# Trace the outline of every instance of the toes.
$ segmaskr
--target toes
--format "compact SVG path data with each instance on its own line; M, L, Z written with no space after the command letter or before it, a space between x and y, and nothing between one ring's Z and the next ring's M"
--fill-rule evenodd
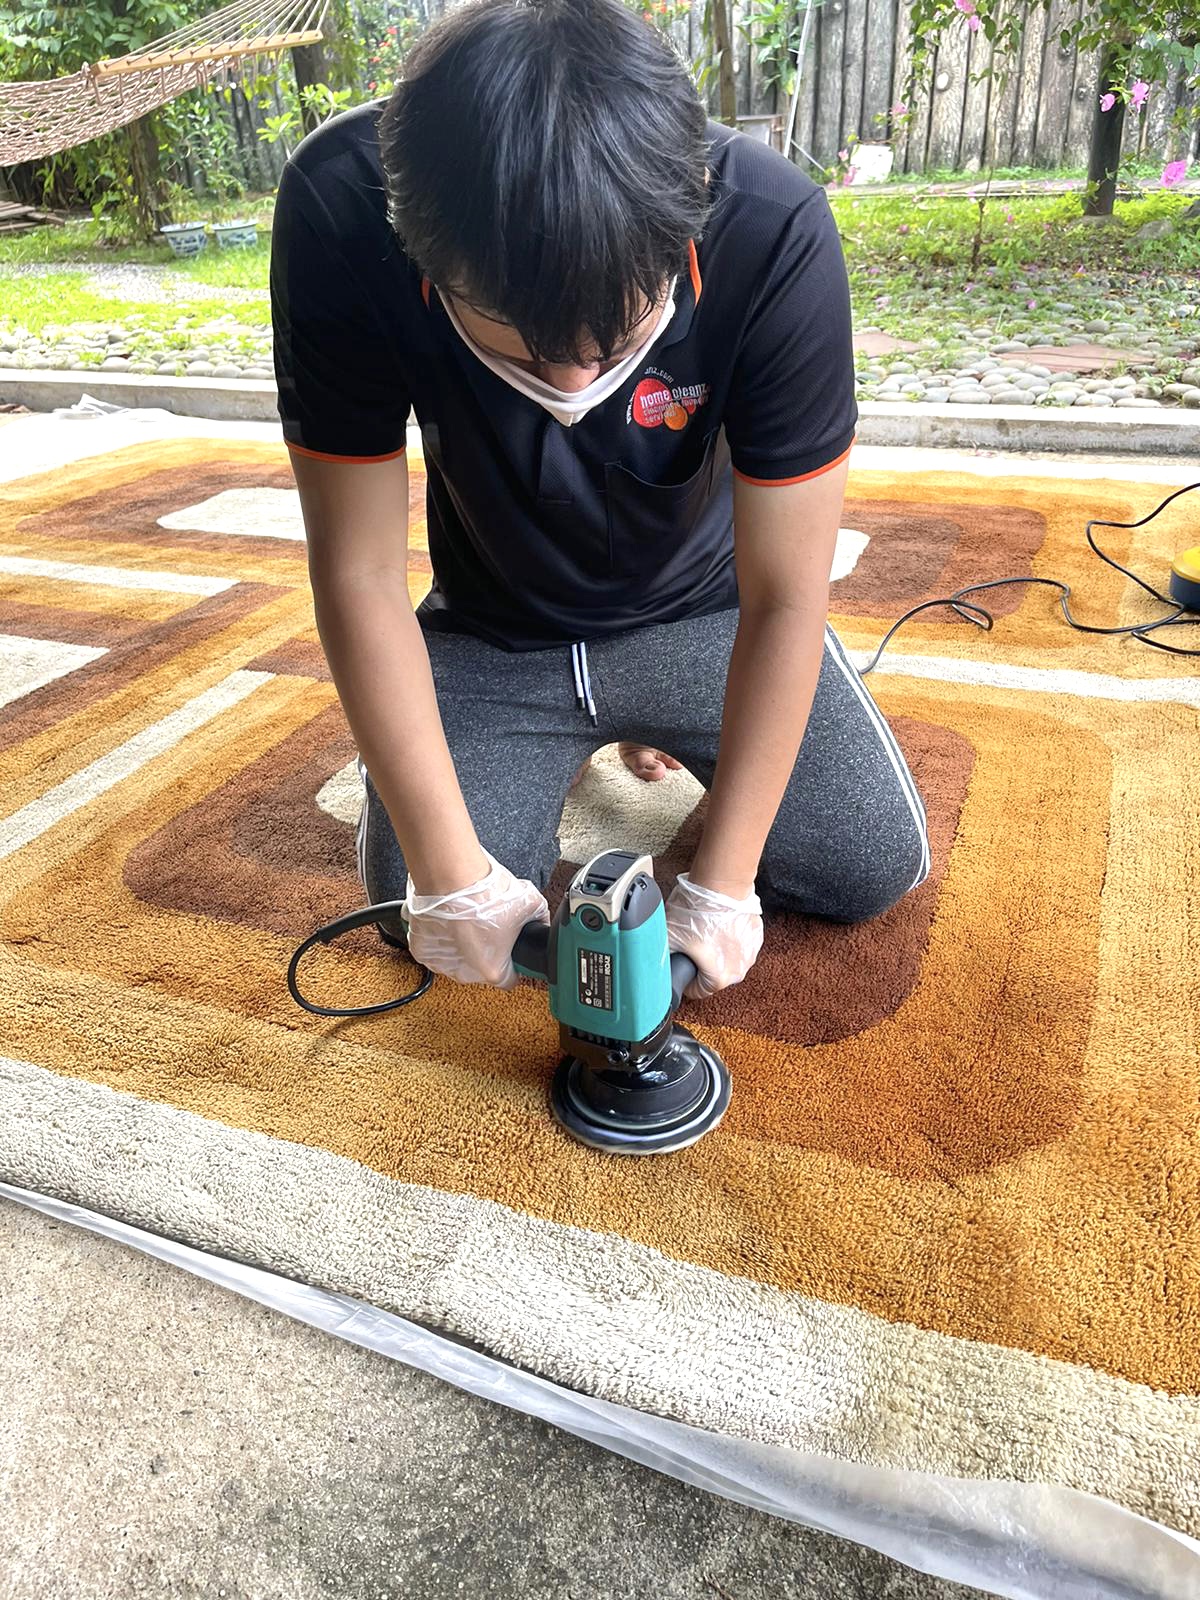
M622 759L630 771L643 782L658 782L665 778L669 770L679 770L682 764L667 754L645 747L641 747L631 744L622 744L619 748Z

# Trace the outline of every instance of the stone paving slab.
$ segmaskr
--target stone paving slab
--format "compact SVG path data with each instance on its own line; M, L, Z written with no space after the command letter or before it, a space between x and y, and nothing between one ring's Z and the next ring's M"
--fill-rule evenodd
M1123 364L1129 366L1153 364L1153 357L1143 352L1106 346L1081 341L1064 346L1036 345L1020 351L999 353L995 358L1002 363L1022 367L1034 362L1054 371L1069 372L1099 372Z
M893 336L884 332L869 330L862 332L855 332L852 339L854 351L872 358L896 353L917 351L920 347L916 342Z

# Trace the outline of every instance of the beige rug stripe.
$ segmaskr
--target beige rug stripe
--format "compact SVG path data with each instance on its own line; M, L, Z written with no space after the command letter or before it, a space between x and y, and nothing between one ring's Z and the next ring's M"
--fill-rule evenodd
M239 580L232 577L199 576L152 569L148 570L89 563L72 563L30 557L0 556L0 574L24 578L40 578L107 589L207 596L222 592Z
M287 642L311 610L311 602L298 591L288 591L265 601L243 616L230 618L220 629L201 638L148 671L131 676L112 691L7 750L0 757L0 772L4 785L4 811L12 812L138 733L148 722L157 720L221 681L232 669Z
M52 512L95 493L105 480L122 487L138 477L149 478L166 470L185 468L198 472L209 466L261 467L274 473L290 466L290 455L282 441L275 442L221 438L181 437L139 442L19 479L0 481L0 541L14 552L34 556L44 555L47 541L20 542L20 521L24 516ZM181 572L203 574L215 564L227 564L236 580L295 585L308 589L306 554L299 544L294 556L284 559L277 550L268 557L258 555L251 544L216 558L211 552L196 549L185 537L172 549L171 564ZM162 561L162 548L89 539L85 532L75 538L55 536L54 548L61 553L74 552L134 569ZM410 518L410 548L427 553L427 536L423 515ZM422 453L410 444L408 452L410 471L424 472ZM165 535L175 531L169 523L152 519Z
M48 613L81 611L147 625L166 621L197 604L198 596L160 591L132 591L116 585L85 586L55 577L4 576L0 573L0 604L6 607L11 604L34 608Z
M572 1388L716 1430L869 1463L956 1476L988 1476L1054 1481L1113 1499L1190 1533L1200 1530L1200 1511L1190 1501L1200 1434L1200 1399L1175 1397L1045 1358L923 1331L677 1262L627 1240L533 1219L479 1199L396 1182L342 1157L247 1132L7 1058L0 1060L0 1168L6 1180L120 1216L153 1231L364 1299L466 1338ZM120 1151L120 1163L97 1167L96 1149Z
M231 708L270 680L270 674L238 670L87 765L0 821L0 861L104 794L209 721ZM74 837L71 844L77 848L78 840Z
M188 770L221 763L232 737L226 714L236 706L238 738L257 737L260 751L288 735L314 697L315 686L308 680L280 677L264 672L239 671L228 674L152 723L139 722L128 739L115 742L90 764L69 773L56 788L37 791L27 805L0 819L0 856L5 855L7 838L25 823L28 837L3 865L4 903L11 906L12 900L32 883L73 860L88 862L90 847L177 782L181 766ZM79 788L83 803L58 817L44 805L49 794L69 798ZM29 833L28 824L38 815L45 825ZM81 867L75 877L80 889L86 873ZM15 796L16 785L5 791ZM103 781L115 772L113 783Z
M43 471L0 482L0 511L9 503L23 510L42 509L69 499L83 499L94 493L97 480L102 475L119 476L124 482L143 473L178 467L194 467L202 460L237 465L288 466L290 457L282 438L276 443L227 437L201 438L186 436L149 439L96 455L65 461Z

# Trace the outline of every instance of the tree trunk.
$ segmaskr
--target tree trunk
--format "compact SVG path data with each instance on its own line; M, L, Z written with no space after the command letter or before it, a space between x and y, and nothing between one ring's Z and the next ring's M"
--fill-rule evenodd
M1084 214L1090 216L1111 216L1114 208L1117 177L1120 161L1125 105L1119 94L1124 76L1118 51L1110 45L1103 52L1098 76L1097 97L1093 115ZM1119 95L1109 112L1101 111L1100 97L1111 92Z
M139 227L147 238L170 219L167 186L161 170L157 129L152 112L128 125L127 130L131 173Z
M331 5L326 11L320 25L324 37L321 42L294 48L291 55L298 90L301 92L302 122L304 133L309 134L321 122L320 113L303 103L303 91L305 87L323 84L332 88L343 87L338 81L340 75L337 68L337 26L335 7Z
M719 91L719 115L722 122L733 127L737 126L736 89L734 70L734 57L731 36L729 0L709 0L712 23L713 44L719 57L718 79Z

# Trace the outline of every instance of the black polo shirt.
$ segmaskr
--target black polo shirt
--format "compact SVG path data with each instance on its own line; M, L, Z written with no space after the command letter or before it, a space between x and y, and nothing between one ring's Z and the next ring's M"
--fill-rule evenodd
M621 389L572 426L564 426L489 370L460 339L433 289L408 259L387 220L374 102L333 118L303 141L282 174L274 218L271 287L280 414L286 443L296 452L342 461L378 461L403 452L410 406L420 425L426 459L428 531L434 590L421 607L427 625L475 633L509 649L534 649L736 606L732 531L732 473L758 483L791 483L826 471L847 455L857 421L848 286L838 236L824 192L776 152L719 124L709 123L713 210L675 291L676 314Z

